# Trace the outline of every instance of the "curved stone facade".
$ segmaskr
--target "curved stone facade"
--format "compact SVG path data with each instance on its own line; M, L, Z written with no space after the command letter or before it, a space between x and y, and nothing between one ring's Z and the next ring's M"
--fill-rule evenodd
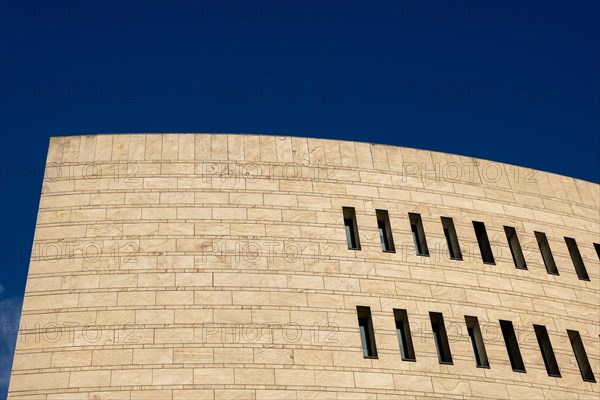
M600 375L599 310L599 185L562 176L461 156L382 145L306 138L215 134L140 134L63 137L51 139L10 388L9 399L63 400L146 399L398 399L449 398L598 399L600 386L582 375L567 330L578 332L596 381ZM401 355L394 309L408 317L415 361L404 361ZM490 368L477 368L465 316L476 317ZM561 376L549 376L533 325L545 326ZM439 361L430 312L442 314L452 362ZM512 322L525 372L511 365L500 320ZM484 222L494 262L484 263L472 221ZM545 233L559 275L548 273L534 232ZM371 312L360 321L376 343L376 356L364 357L357 308ZM442 217L452 218L462 258L449 255ZM357 232L356 249L348 249L343 207L354 208ZM513 227L524 256L512 255L507 236ZM412 231L425 236L428 255L417 255ZM577 250L564 239L573 238L586 270L577 272ZM382 251L380 225L386 240L393 241L394 251Z

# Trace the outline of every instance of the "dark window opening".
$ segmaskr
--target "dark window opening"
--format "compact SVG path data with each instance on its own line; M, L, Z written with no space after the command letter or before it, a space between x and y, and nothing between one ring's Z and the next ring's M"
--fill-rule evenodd
M595 249L598 257L600 260L600 244L597 243L593 243Z
M500 324L503 335L509 358L513 371L520 372L526 372L525 368L520 351L516 335L511 321L499 320Z
M358 234L358 229L355 211L355 209L350 207L343 207L343 214L345 229L347 243L348 249L355 250L360 250L360 244Z
M382 250L385 252L395 252L395 249L388 212L389 211L383 210L376 210L376 214L379 234L381 242Z
M469 316L465 316L465 319L470 342L476 364L477 367L485 368L489 368L489 363L483 340L483 338L478 321L478 317Z
M587 354L583 345L580 335L578 331L567 330L568 336L576 358L583 380L589 382L596 382L595 378L588 359Z
M363 352L364 358L377 358L377 353L373 327L370 307L357 306L357 311L359 326L361 341Z
M495 264L495 262L491 247L486 230L484 222L473 221L473 224L479 247L483 262L489 264Z
M422 221L420 214L409 213L409 218L411 226L411 230L417 254L423 256L428 256L429 253Z
M460 248L458 239L454 224L452 218L445 217L441 217L442 224L450 258L456 260L462 260L462 254Z
M527 269L527 266L517 234L516 229L513 227L504 226L505 233L507 238L512 257L516 268L519 269Z
M559 275L559 273L552 253L545 233L539 232L534 232L546 269L548 274Z
M534 324L533 326L547 372L549 376L557 377L561 377L560 371L557 362L550 340L547 330L545 326L537 325Z
M402 360L407 361L415 361L416 359L412 339L408 317L406 310L394 309L394 315L396 327L396 331L400 348Z
M443 314L435 312L430 312L430 317L434 339L435 344L438 355L439 362L442 364L452 364L453 362L447 335L443 318Z
M569 253L575 268L576 273L579 279L588 281L590 280L580 252L576 242L574 238L565 237L565 241L567 245Z

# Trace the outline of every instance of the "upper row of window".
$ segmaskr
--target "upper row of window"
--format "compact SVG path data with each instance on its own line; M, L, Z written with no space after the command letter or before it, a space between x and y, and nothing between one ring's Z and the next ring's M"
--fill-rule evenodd
M376 216L382 251L395 253L395 249L388 210L376 210ZM414 213L409 213L409 220L416 253L421 256L429 256L429 252L421 215ZM355 250L360 250L360 243L355 209L351 207L343 207L343 215L348 249ZM462 260L462 254L453 219L448 217L441 217L441 220L450 258L454 260ZM477 221L472 222L483 262L487 264L496 264L484 223ZM526 261L516 231L515 227L503 226L515 266L519 269L527 269ZM590 281L589 276L576 242L574 238L564 237L565 241L577 275L580 280ZM545 233L535 231L535 235L547 272L554 275L559 275L558 270ZM595 249L600 259L600 244L594 243Z

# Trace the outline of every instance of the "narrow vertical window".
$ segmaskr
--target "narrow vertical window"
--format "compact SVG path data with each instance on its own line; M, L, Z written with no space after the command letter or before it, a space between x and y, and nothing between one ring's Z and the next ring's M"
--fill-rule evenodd
M469 316L465 316L465 320L467 327L467 331L469 338L475 361L477 367L485 368L489 368L489 363L483 340L483 338L478 321L478 317Z
M462 254L460 248L458 239L454 224L452 218L445 217L441 217L442 224L450 258L454 260L462 260Z
M473 221L473 224L479 247L483 262L489 264L495 264L494 258L484 223L483 222Z
M422 221L420 214L409 213L409 219L411 227L411 230L417 254L423 256L428 256L429 253Z
M521 246L515 228L513 227L504 226L504 230L507 238L508 243L515 266L518 269L527 269L525 258L523 254Z
M580 335L578 331L567 330L568 336L576 358L583 380L589 382L596 382L594 375L592 370L582 341Z
M408 317L406 310L394 309L394 315L396 327L396 331L400 348L402 360L407 361L415 361L416 359L411 335L409 322Z
M346 236L347 241L348 249L355 250L360 250L360 244L358 234L358 228L356 218L355 209L351 207L343 207L343 214Z
M364 358L377 358L377 353L375 340L370 307L357 306L357 311L359 326L361 341L363 352Z
M575 268L576 273L579 279L589 281L589 277L581 255L576 242L574 238L565 237L565 241L567 245L569 253Z
M435 344L438 355L439 362L443 364L451 364L453 363L449 344L442 313L430 312L430 317L434 339Z
M545 233L539 232L534 232L546 269L548 274L559 275L555 261L552 253Z
M509 358L513 371L520 372L526 372L518 344L517 338L514 329L512 322L504 320L499 320L500 324L503 335Z
M381 242L382 250L385 252L395 252L395 249L388 212L389 211L383 210L376 210L376 214L379 234Z
M595 250L599 259L600 259L600 244L596 243L593 243Z
M545 326L537 325L534 324L533 326L547 372L549 376L557 377L561 377L560 372L547 330Z

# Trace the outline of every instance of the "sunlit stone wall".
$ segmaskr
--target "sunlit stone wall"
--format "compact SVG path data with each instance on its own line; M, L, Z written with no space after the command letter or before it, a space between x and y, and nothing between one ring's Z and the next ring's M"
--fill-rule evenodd
M383 145L305 138L223 134L136 134L52 138L50 144L10 388L9 399L61 400L92 399L253 399L257 400L447 398L598 399L599 385L582 379L566 330L579 331L596 378L600 378L599 309L599 258L593 243L600 243L598 184L508 165L448 154ZM378 358L363 358L356 306L370 306ZM442 312L454 364L439 364L428 312ZM417 361L401 360L393 309L406 309ZM465 315L479 319L490 368L476 367L465 323ZM526 372L513 372L498 320L513 321ZM546 326L562 377L548 377L532 324ZM361 250L348 250L341 207L355 207ZM396 252L382 252L375 209L388 210ZM408 213L421 214L430 256L416 255ZM463 260L450 260L440 217L454 220ZM484 221L496 264L483 264L472 221ZM546 233L560 275L547 274L533 231ZM503 226L515 227L528 269L516 269ZM590 279L579 280L563 237L575 238Z

